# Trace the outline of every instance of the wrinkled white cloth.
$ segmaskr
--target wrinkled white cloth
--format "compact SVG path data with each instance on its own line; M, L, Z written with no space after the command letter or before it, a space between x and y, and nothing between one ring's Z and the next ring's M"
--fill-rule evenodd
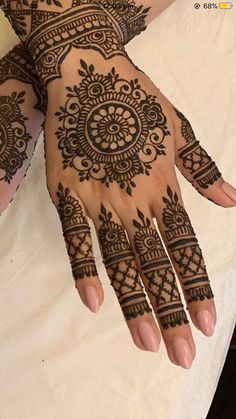
M115 295L103 268L97 245L95 249L100 273L105 293L105 301L98 314L91 313L82 303L74 285L57 214L49 198L46 187L42 140L37 147L32 166L17 193L13 202L0 219L0 278L0 419L102 419L106 417L117 419L205 419L211 403L222 370L235 323L236 305L236 209L223 209L203 198L179 175L184 199L204 253L217 305L218 320L214 336L208 339L192 326L197 349L196 359L190 371L172 365L167 356L163 341L159 353L142 352L134 345ZM151 24L147 31L129 44L127 50L136 64L146 72L162 91L190 120L198 137L218 164L226 179L236 186L235 116L236 112L236 7L228 11L218 10L211 11L194 9L193 3L180 0L175 3L159 18ZM4 53L18 41L0 12L0 55Z

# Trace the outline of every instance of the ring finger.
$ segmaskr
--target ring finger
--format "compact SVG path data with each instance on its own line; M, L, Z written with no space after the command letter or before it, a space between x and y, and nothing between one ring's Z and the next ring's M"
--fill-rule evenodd
M167 186L166 191L155 198L154 211L162 236L176 272L179 278L185 297L191 318L196 327L203 332L207 337L213 334L216 321L216 311L214 301L214 296L210 284L203 256L196 237L195 233L188 215L184 207L181 196L180 189L176 180L175 185Z

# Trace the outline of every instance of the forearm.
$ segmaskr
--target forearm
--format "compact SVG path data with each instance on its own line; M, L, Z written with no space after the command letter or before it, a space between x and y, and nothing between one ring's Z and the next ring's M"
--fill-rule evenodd
M112 20L115 27L120 33L123 39L124 44L141 32L146 29L146 26L156 18L176 0L93 0L77 0L78 5L89 3L91 5L96 3L100 5ZM0 5L16 32L22 40L25 40L31 31L36 22L32 25L32 20L36 21L35 17L37 12L48 12L52 14L59 14L66 10L71 8L70 1L66 2L62 0L57 1L56 6L54 0L52 0L50 5L48 5L47 0L0 0Z

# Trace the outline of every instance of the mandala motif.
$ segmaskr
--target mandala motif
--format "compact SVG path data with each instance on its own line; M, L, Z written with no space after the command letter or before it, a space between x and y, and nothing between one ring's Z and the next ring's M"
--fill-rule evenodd
M163 201L165 204L163 215L163 222L166 227L165 233L170 253L180 276L182 280L184 290L187 298L187 302L191 302L199 300L210 299L214 297L210 285L202 253L189 218L185 210L179 201L178 195L172 191L168 185L167 191L168 197L163 197Z
M59 148L62 152L64 168L71 167L78 171L80 181L95 179L105 183L107 187L114 181L130 195L132 194L132 188L136 186L133 178L143 173L150 175L151 163L155 161L159 155L165 154L163 141L170 133L167 126L167 120L160 105L156 100L155 96L147 95L139 84L137 79L129 81L120 78L114 68L106 76L95 73L94 65L89 66L81 59L81 67L79 71L82 81L78 86L68 87L67 102L56 114L61 124L56 132Z
M1 96L0 99L0 180L4 179L6 182L10 183L17 170L22 167L23 163L27 158L26 150L28 142L32 137L27 133L25 123L28 119L22 115L20 105L24 103L25 92L18 93L14 92L11 96Z
M60 182L57 193L58 203L57 209L62 225L63 233L72 269L73 275L75 280L79 280L88 277L97 276L97 271L93 255L91 234L89 225L85 216L81 205L78 199L74 198L70 194L69 188L64 188Z

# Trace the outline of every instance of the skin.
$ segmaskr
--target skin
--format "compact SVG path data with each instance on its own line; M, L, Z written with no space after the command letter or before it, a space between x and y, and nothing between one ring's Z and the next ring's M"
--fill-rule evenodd
M188 168L180 154L189 140L192 145L195 137L185 139L184 120L176 114L176 109L144 73L135 67L128 57L124 55L117 55L107 59L98 51L89 49L72 49L67 55L60 68L61 77L44 84L48 94L48 102L45 125L45 145L48 189L53 202L58 211L61 221L73 270L74 254L68 244L72 243L72 250L78 250L70 239L64 211L61 203L68 195L73 202L78 201L84 217L89 217L95 225L105 265L107 266L106 244L103 231L107 223L107 215L111 212L112 222L124 229L127 233L130 244L129 252L132 256L133 270L141 276L137 281L141 285L141 278L155 314L148 310L138 314L137 318L125 319L134 342L140 349L146 350L138 334L138 327L144 319L154 328L159 343L162 335L170 360L176 364L176 360L173 353L173 345L180 339L184 339L189 346L188 357L191 361L188 366L183 361L182 366L189 367L195 356L196 351L190 325L183 322L175 327L164 328L159 314L155 296L150 293L150 280L142 265L135 242L136 228L140 229L134 221L138 222L137 211L150 221L152 229L157 232L153 219L157 221L159 233L168 248L169 244L165 216L169 187L176 198L179 208L185 208L175 172L175 164L184 175L202 195L225 207L235 206L236 204L223 189L225 182L221 176L215 174L215 181L202 187L194 177L196 173ZM160 126L153 127L152 133L163 136L163 144L165 154L157 154L152 162L148 177L140 174L134 177L135 186L129 184L131 191L126 187L122 189L119 182L114 181L108 185L91 176L87 181L79 181L78 159L65 168L65 159L63 155L63 147L59 147L60 136L56 134L61 128L65 135L68 131L64 128L59 115L61 107L65 107L68 99L68 87L81 86L85 76L78 71L88 70L90 64L94 66L94 73L104 77L114 69L115 73L127 83L137 79L141 89L147 95L153 96L161 108L161 114L165 116L168 128L160 130ZM78 279L78 271L74 269L75 286L78 290L82 300L85 304L84 292L86 286L93 285L97 290L101 305L104 299L104 294L101 282L95 273ZM200 327L197 321L197 314L205 310L210 311L215 324L216 314L214 299L206 299L187 302L188 311L194 326ZM188 289L184 286L185 278L180 266L175 257L174 252L169 251L169 258L173 264L180 283L185 293ZM108 276L113 279L113 273L117 273L114 264L107 268ZM122 296L115 289L120 305ZM30 122L26 122L26 128L31 132ZM87 232L87 243L91 240ZM195 272L194 275L198 278L199 274ZM73 228L81 228L74 224ZM87 139L92 135L92 129ZM28 84L26 90L30 92ZM191 157L195 161L195 156Z

